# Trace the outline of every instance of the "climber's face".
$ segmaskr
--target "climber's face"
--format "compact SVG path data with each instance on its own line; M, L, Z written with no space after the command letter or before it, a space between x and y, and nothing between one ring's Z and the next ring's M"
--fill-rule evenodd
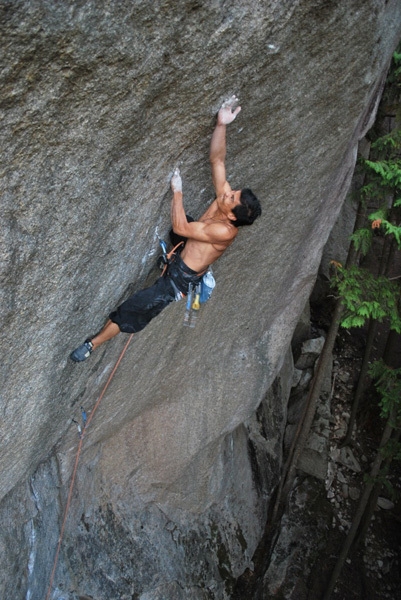
M231 211L235 206L236 206L240 204L240 202L241 190L230 190L229 192L225 192L222 197L222 203L226 206L230 208Z

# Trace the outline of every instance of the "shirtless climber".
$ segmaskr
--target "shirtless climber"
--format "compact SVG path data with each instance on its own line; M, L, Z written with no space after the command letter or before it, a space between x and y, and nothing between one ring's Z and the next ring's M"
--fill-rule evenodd
M170 262L166 273L151 287L137 292L111 313L105 326L94 338L88 339L70 354L70 358L77 363L86 360L95 349L121 332L136 333L142 329L169 304L177 298L177 293L183 297L188 293L189 284L197 285L208 267L219 258L236 237L239 226L252 224L261 213L259 201L250 189L232 190L226 179L225 159L226 153L226 126L233 121L241 110L236 97L233 96L223 104L218 113L216 126L211 139L210 156L213 183L215 188L216 198L198 221L188 222L183 206L182 183L179 170L175 170L171 183L173 194L171 209L171 217L173 232L187 239L181 253L176 253Z

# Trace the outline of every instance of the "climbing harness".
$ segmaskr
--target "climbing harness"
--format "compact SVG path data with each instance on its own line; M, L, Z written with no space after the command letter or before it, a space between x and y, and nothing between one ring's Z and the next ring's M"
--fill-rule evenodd
M158 259L157 263L159 268L164 271L166 267L168 264L168 260L167 255L168 255L166 242L158 235L157 234L158 239L162 252L162 254Z
M64 533L67 518L71 502L74 485L76 477L79 459L82 449L85 433L91 422L104 396L106 391L110 384L114 376L131 341L134 334L131 333L121 353L102 390L89 416L86 420L85 424L80 434L80 440L78 446L73 470L66 504L54 561L49 583L47 594L45 600L49 600L51 594L60 551ZM85 411L82 411L82 417L84 420L84 415Z
M202 278L199 284L195 286L190 282L188 293L186 297L186 307L184 317L184 326L195 327L196 320L200 305L206 302L211 296L216 283L210 266L203 274ZM171 260L171 258L176 252L179 247L184 245L184 241L180 241L169 253L167 250L167 243L157 235L162 253L158 260L158 265L162 272L163 277ZM178 301L185 297L185 294L179 291L173 280L170 280L175 292L175 300Z
M162 256L158 260L158 265L162 272L162 276L166 273L167 268L171 261L172 256L175 255L179 247L184 245L184 242L181 241L171 249L169 253L167 250L167 244L163 239L158 236L159 243L162 250Z

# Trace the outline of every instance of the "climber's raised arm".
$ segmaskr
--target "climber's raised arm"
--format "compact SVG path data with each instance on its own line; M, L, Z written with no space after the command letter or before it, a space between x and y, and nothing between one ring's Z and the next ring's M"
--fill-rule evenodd
M211 139L210 150L210 160L212 172L212 178L217 197L224 193L228 193L231 189L226 179L225 156L226 158L226 126L234 120L242 108L237 106L238 102L237 96L233 96L223 103L218 113L216 125Z
M171 179L171 187L173 194L171 205L171 222L173 231L182 235L185 235L185 233L181 234L181 231L185 228L187 224L187 220L185 211L183 205L182 185L182 181L179 169L176 168L173 175Z

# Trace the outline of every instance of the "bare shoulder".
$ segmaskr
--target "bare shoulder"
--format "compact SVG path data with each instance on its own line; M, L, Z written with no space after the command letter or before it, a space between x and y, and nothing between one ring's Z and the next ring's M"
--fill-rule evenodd
M233 225L229 222L225 221L216 221L211 219L207 219L204 223L205 227L205 230L207 230L213 238L218 240L225 241L230 241L234 239L238 233L238 228Z

